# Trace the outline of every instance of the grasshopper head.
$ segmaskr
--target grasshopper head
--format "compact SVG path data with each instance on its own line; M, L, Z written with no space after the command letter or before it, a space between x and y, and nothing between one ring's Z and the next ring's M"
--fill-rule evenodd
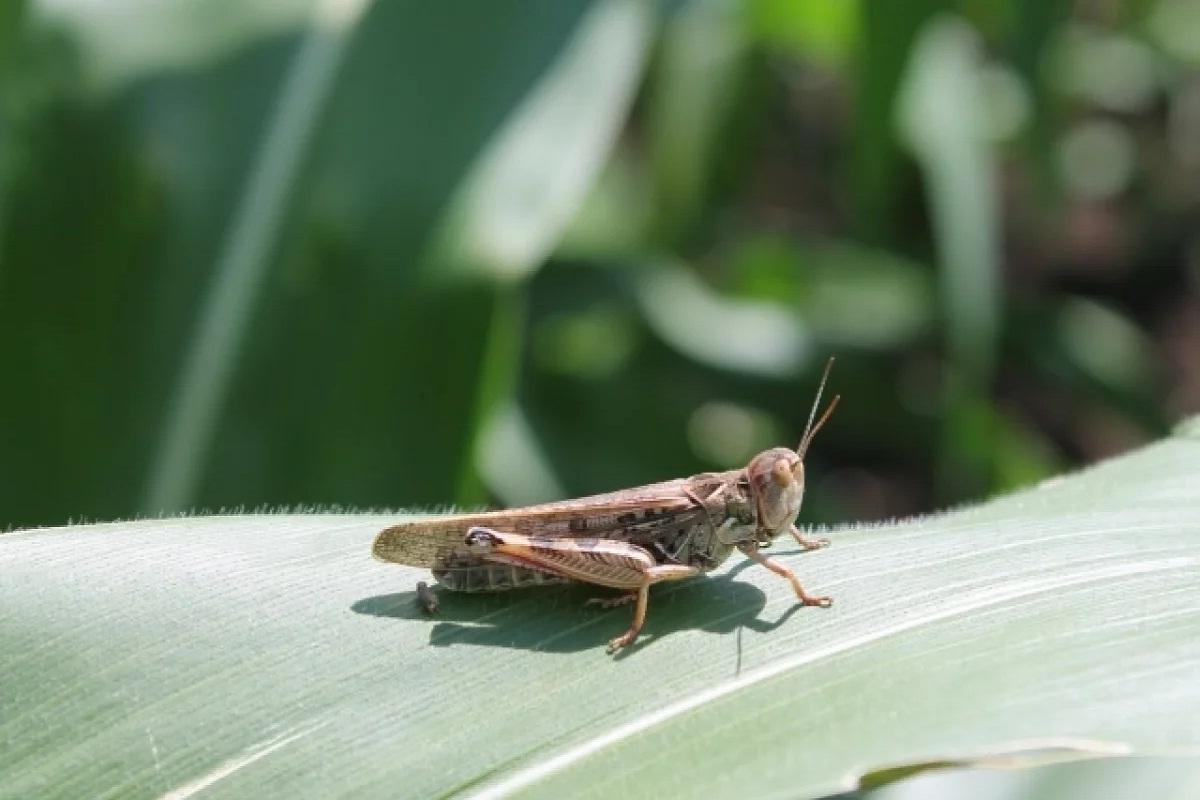
M795 520L801 508L805 483L804 458L813 438L830 417L840 398L836 395L818 421L813 424L822 393L833 362L831 357L826 365L802 440L795 451L785 448L774 448L764 451L753 458L745 470L757 508L759 530L773 538L786 531Z

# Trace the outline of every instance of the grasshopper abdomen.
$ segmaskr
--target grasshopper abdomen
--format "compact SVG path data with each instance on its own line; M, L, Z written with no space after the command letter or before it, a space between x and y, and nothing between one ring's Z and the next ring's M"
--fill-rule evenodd
M557 585L571 582L567 577L527 567L491 562L471 557L453 556L443 565L432 569L433 576L446 590L471 593L485 593L505 591L533 586Z

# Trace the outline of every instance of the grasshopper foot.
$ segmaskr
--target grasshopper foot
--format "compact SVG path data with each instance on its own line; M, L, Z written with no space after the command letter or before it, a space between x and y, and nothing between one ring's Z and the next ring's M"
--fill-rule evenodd
M606 651L610 655L616 652L622 648L630 646L636 639L639 631L635 628L629 630L624 634L609 641Z
M832 598L828 596L813 596L803 592L799 597L804 606L815 606L823 608L830 608L833 602Z
M819 538L815 539L807 537L802 534L793 526L792 531L792 535L797 542L804 550L809 551L819 549L830 546L830 541L825 538Z
M815 606L823 608L827 608L831 606L833 602L832 598L828 596L822 596L810 595L793 575L791 582L797 597L804 606Z
M586 601L584 605L596 605L606 609L625 605L637 599L637 594L633 593L616 597L601 597L591 598Z

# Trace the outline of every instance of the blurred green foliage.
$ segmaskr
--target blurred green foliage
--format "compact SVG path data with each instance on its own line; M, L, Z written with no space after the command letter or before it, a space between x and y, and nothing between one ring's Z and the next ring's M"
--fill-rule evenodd
M832 383L845 402L811 454L808 521L902 515L1012 488L1155 436L1200 405L1200 68L1200 10L1183 0L1070 4L1057 0L878 3L811 0L562 0L367 4L354 0L171 4L46 0L3 5L0 35L0 526L22 526L185 510L308 504L380 507L529 502L738 465L757 448L797 441L825 355L839 356Z

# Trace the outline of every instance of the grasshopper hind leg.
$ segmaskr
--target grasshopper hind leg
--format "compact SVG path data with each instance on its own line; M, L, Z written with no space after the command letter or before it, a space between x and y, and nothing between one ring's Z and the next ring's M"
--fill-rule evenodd
M621 604L636 600L633 623L625 633L609 642L609 653L633 643L644 624L648 604L649 586L658 582L688 578L699 574L700 568L686 565L659 565L648 551L630 543L604 539L581 539L525 536L477 526L469 530L464 541L474 556L490 562L533 567L567 579L623 590L629 594L616 600Z

